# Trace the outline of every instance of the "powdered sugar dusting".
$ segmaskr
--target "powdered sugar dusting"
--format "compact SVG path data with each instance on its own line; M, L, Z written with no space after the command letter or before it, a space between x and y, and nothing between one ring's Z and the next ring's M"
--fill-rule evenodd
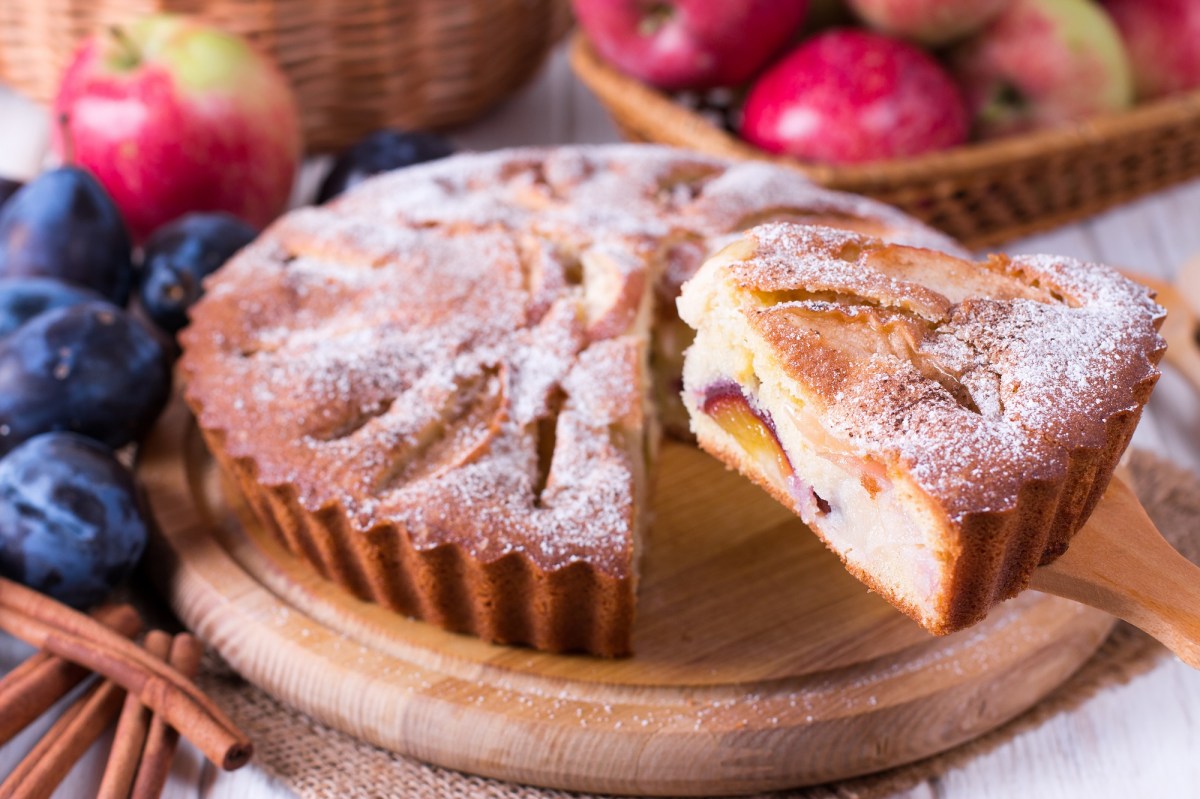
M953 243L884 206L820 190L788 170L723 162L663 148L620 146L513 151L460 156L374 178L325 207L297 210L280 221L215 276L183 339L189 396L207 429L222 431L229 456L253 459L261 484L294 487L302 504L313 512L336 505L361 532L385 523L399 526L420 548L456 543L484 562L520 551L547 569L585 560L618 576L630 574L638 519L647 355L646 312L657 284L660 311L672 315L677 286L698 268L703 256L749 220L771 215L832 217L952 248ZM547 474L539 474L539 441L551 429L555 445ZM682 343L673 337L661 363L678 363Z
M789 215L823 217L826 225L839 218L859 231L885 236L888 240L911 246L929 248L965 257L967 252L954 240L917 222L897 209L866 197L825 189L798 177L794 172L761 162L747 161L729 169L706 186L703 195L687 211L701 219L701 229L718 235L744 229L753 217L769 212L784 218ZM760 217L752 221L757 224L769 221ZM861 222L872 223L866 227Z
M994 258L982 264L932 264L918 283L910 259L926 257L867 237L825 228L767 224L746 234L753 245L750 255L723 266L722 279L739 288L738 301L808 395L815 396L827 428L860 452L898 463L954 515L1013 508L1019 490L1032 479L1063 477L1071 451L1082 448L1103 449L1108 441L1107 424L1117 414L1138 412L1157 373L1155 362L1163 344L1155 329L1162 312L1144 288L1108 268L1059 257ZM974 284L996 287L996 296L971 295L953 281L959 266ZM899 339L890 318L909 315ZM864 357L862 341L874 342Z

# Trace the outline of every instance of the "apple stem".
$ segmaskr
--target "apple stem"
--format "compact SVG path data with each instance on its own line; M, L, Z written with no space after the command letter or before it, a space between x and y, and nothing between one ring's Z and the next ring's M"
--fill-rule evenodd
M140 60L140 56L138 48L136 44L128 35L124 29L118 25L114 25L109 28L110 33L121 49L121 57L120 66L127 68L131 68L137 66Z
M62 145L62 157L64 165L73 165L75 158L75 153L73 137L70 126L70 117L69 113L64 111L59 114L57 118L58 129Z
M1027 102L1020 88L1007 82L996 87L979 112L980 118L986 121L1002 121L1015 112L1022 115L1025 110Z
M666 2L655 2L645 9L644 15L638 26L638 34L648 37L654 35L669 22L674 13L671 4Z

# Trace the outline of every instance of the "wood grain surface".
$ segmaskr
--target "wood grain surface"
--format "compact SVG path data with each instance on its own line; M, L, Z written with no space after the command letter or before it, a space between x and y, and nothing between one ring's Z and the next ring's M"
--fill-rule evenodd
M1186 664L1200 670L1200 569L1175 550L1159 533L1130 488L1115 478L1088 524L1073 538L1069 549L1060 558L1035 572L1032 583L1036 589L1093 606L1131 623L1154 636Z
M174 402L144 447L137 469L161 532L155 553L161 589L182 621L212 643L238 672L272 694L337 728L387 748L455 769L531 784L575 790L644 795L726 795L822 782L886 768L955 746L1019 713L1065 679L1089 656L1111 628L1111 617L1075 603L1031 592L999 607L984 623L957 635L934 638L861 586L794 516L748 482L693 447L669 443L663 448L642 572L633 657L616 661L484 644L357 600L287 553L225 485L184 404Z

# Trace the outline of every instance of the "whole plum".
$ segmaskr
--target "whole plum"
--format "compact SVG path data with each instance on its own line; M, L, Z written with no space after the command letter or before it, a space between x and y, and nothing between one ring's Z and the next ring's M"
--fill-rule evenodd
M31 277L0 279L0 337L6 336L35 317L47 311L91 301L103 301L103 297L88 289L50 278Z
M454 153L454 147L448 140L436 134L419 131L404 131L392 129L381 129L366 136L336 158L330 171L320 185L316 199L317 203L324 203L375 174L446 157Z
M82 436L59 432L34 437L0 459L0 573L79 609L97 604L129 576L145 551L148 524L131 474L104 445Z
M93 289L118 305L124 306L131 292L134 273L131 258L131 241L118 209L98 181L87 172L76 167L66 166L45 172L19 190L0 209L0 277L42 276Z
M166 404L170 390L170 359L153 331L145 324L115 306L104 302L88 302L42 313L0 342L0 453L6 452L24 441L44 432L65 430L84 434L116 448L143 437Z
M139 286L139 297L143 311L165 332L174 334L187 324L187 309L201 297L203 279L224 264L232 255L255 239L257 235L256 229L226 212L189 214L156 230L146 242Z

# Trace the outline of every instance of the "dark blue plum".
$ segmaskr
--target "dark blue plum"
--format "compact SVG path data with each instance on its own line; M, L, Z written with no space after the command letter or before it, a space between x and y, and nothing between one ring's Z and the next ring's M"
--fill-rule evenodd
M41 433L64 430L83 434L116 448L141 438L149 429L167 401L170 390L170 361L155 332L147 325L117 307L105 302L89 302L42 313L0 342L0 454Z
M98 181L86 171L75 167L62 167L44 173L19 190L0 210L0 277L43 276L92 289L118 305L124 306L130 294L134 275L129 234L117 208Z
M116 586L126 580L142 556L147 540L147 521L131 474L103 444L72 433L48 433L27 441L0 460L0 574L82 610L103 601Z
M139 291L139 297L143 310L165 333L174 334L187 324L187 309L199 299L202 293L202 280L221 266L236 252L251 242L258 235L255 228L227 213L195 213L187 215L156 230L145 244Z
M46 311L92 301L103 301L103 297L88 289L49 278L0 278L0 337L8 335L28 321Z
M24 185L22 182L3 177L0 177L0 206L3 206L11 196L15 194Z
M324 203L372 175L445 157L454 153L454 147L448 140L435 134L417 131L409 132L392 129L383 129L367 135L355 145L339 155L318 190L316 203Z

